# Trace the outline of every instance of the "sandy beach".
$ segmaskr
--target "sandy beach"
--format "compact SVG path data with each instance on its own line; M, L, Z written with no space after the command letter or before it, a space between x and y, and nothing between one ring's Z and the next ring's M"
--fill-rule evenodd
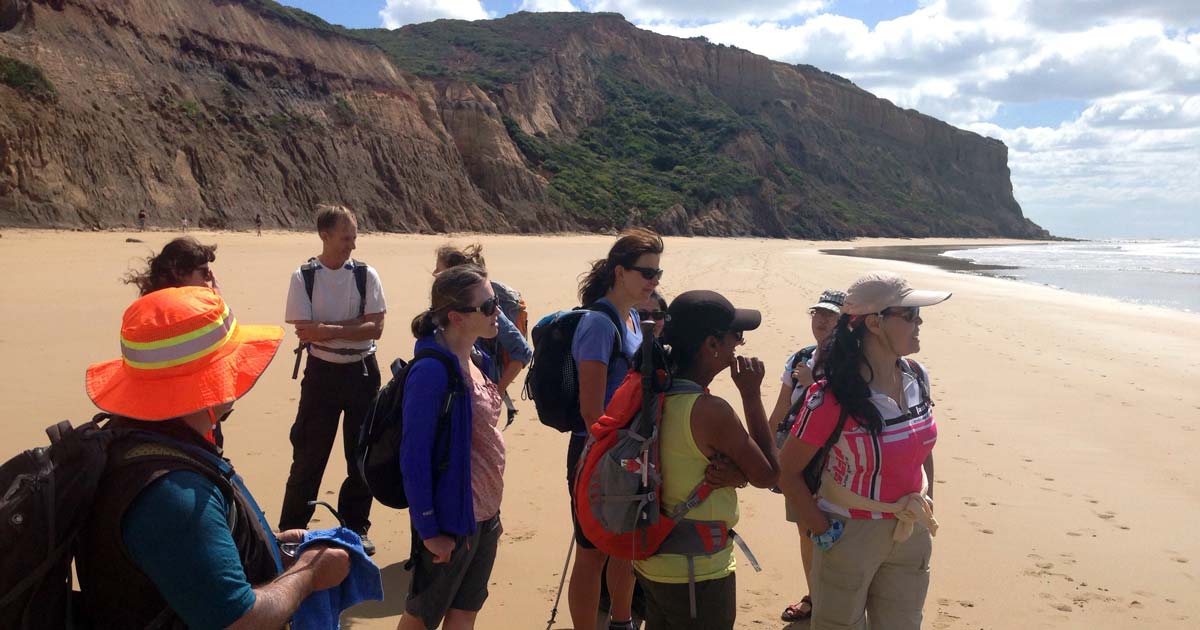
M823 287L844 287L863 270L890 269L905 275L913 286L954 291L953 300L925 311L920 359L930 371L938 425L936 505L941 528L935 546L925 628L1196 628L1200 620L1200 540L1193 531L1200 518L1200 391L1200 315L1129 304L1006 280L958 274L909 263L825 255L817 251L846 243L742 239L669 238L665 247L663 290L670 297L694 287L719 290L739 306L762 309L766 323L748 336L742 353L764 358L770 367L763 394L768 411L778 392L778 373L790 352L811 342L806 310ZM91 362L116 358L121 314L136 292L118 279L176 234L89 233L5 230L0 241L0 262L8 271L0 317L0 381L8 425L0 459L47 441L42 428L65 417L83 422L95 411L84 393L84 369ZM505 527L489 600L479 618L479 628L545 628L570 536L564 469L566 437L536 422L531 402L517 400L522 414L505 435L509 455L502 515ZM412 355L411 317L427 306L434 247L446 241L481 240L492 276L523 291L532 318L576 304L576 276L614 240L604 236L426 236L361 234L355 256L377 267L385 287L389 315L380 348L381 363ZM290 379L295 338L290 329L275 362L226 425L227 453L273 522L277 517L291 454L287 434L296 410L299 383ZM742 518L738 528L763 564L762 574L738 560L739 628L781 628L780 611L804 594L797 533L784 519L782 497L752 488L739 492ZM191 233L205 243L218 243L216 272L223 294L241 322L282 323L288 275L320 249L316 234ZM357 629L393 628L403 607L409 542L408 514L375 506L372 531L389 599L347 611L344 626ZM325 477L321 497L333 501L343 473L335 455ZM976 242L953 240L897 241L874 239L854 246ZM725 374L714 383L714 391L736 402L733 384ZM564 596L555 628L571 627Z

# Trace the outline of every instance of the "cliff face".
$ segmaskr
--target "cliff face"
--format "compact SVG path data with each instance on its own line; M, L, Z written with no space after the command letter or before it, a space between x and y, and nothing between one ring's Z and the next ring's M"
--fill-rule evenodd
M0 225L112 227L131 224L141 208L161 225L175 225L182 216L213 227L247 227L260 212L269 225L308 229L316 203L342 203L358 211L367 229L407 231L538 231L605 228L645 222L671 233L845 237L859 234L1039 236L1045 233L1023 217L1011 193L1005 146L911 111L902 110L819 70L776 63L744 51L642 32L616 16L519 15L481 24L441 21L391 32L356 32L282 17L264 0L0 0L0 58L40 71L51 88L33 89L16 82L0 83ZM478 37L443 48L446 55L417 64L402 48L464 27L492 29L494 47L481 50ZM649 112L690 112L682 122L637 123Z

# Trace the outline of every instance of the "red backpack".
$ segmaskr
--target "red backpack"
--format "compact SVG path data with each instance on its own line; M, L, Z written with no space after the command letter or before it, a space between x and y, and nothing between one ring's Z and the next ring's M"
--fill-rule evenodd
M576 476L574 498L578 522L586 538L605 554L622 559L643 560L660 553L681 555L687 557L689 572L689 592L692 617L696 617L694 560L696 556L711 555L725 548L731 539L738 545L756 571L762 570L742 539L723 521L699 521L685 518L687 513L703 502L715 489L702 479L682 504L672 506L663 504L663 474L659 443L663 407L667 395L705 392L698 384L682 379L663 385L669 378L664 370L658 369L652 377L647 370L630 372L614 394L603 416L591 426Z

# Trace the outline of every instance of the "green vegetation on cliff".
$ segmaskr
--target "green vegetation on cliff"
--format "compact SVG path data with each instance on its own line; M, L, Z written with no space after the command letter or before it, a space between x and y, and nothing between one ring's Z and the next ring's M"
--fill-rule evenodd
M0 55L0 84L6 85L27 94L37 96L51 96L55 95L55 90L40 68L17 60L12 58Z
M587 217L620 221L631 207L641 209L648 221L677 203L694 212L712 201L753 193L761 180L746 167L720 152L723 146L740 134L754 128L735 113L712 102L705 108L647 87L635 81L618 78L616 71L603 73L599 83L607 104L604 115L572 142L553 142L526 134L510 119L504 120L510 135L527 159L549 176L550 185L564 205Z

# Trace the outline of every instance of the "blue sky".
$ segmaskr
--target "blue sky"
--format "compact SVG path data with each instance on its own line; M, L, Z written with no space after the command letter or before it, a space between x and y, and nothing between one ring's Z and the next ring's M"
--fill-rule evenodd
M463 19L500 17L516 10L603 10L620 12L639 27L682 37L700 35L789 63L807 63L847 77L874 94L1008 144L1015 196L1028 216L1058 235L1092 238L1200 237L1200 0L1086 0L1027 0L612 0L287 0L283 2L352 28L393 27L445 17Z

